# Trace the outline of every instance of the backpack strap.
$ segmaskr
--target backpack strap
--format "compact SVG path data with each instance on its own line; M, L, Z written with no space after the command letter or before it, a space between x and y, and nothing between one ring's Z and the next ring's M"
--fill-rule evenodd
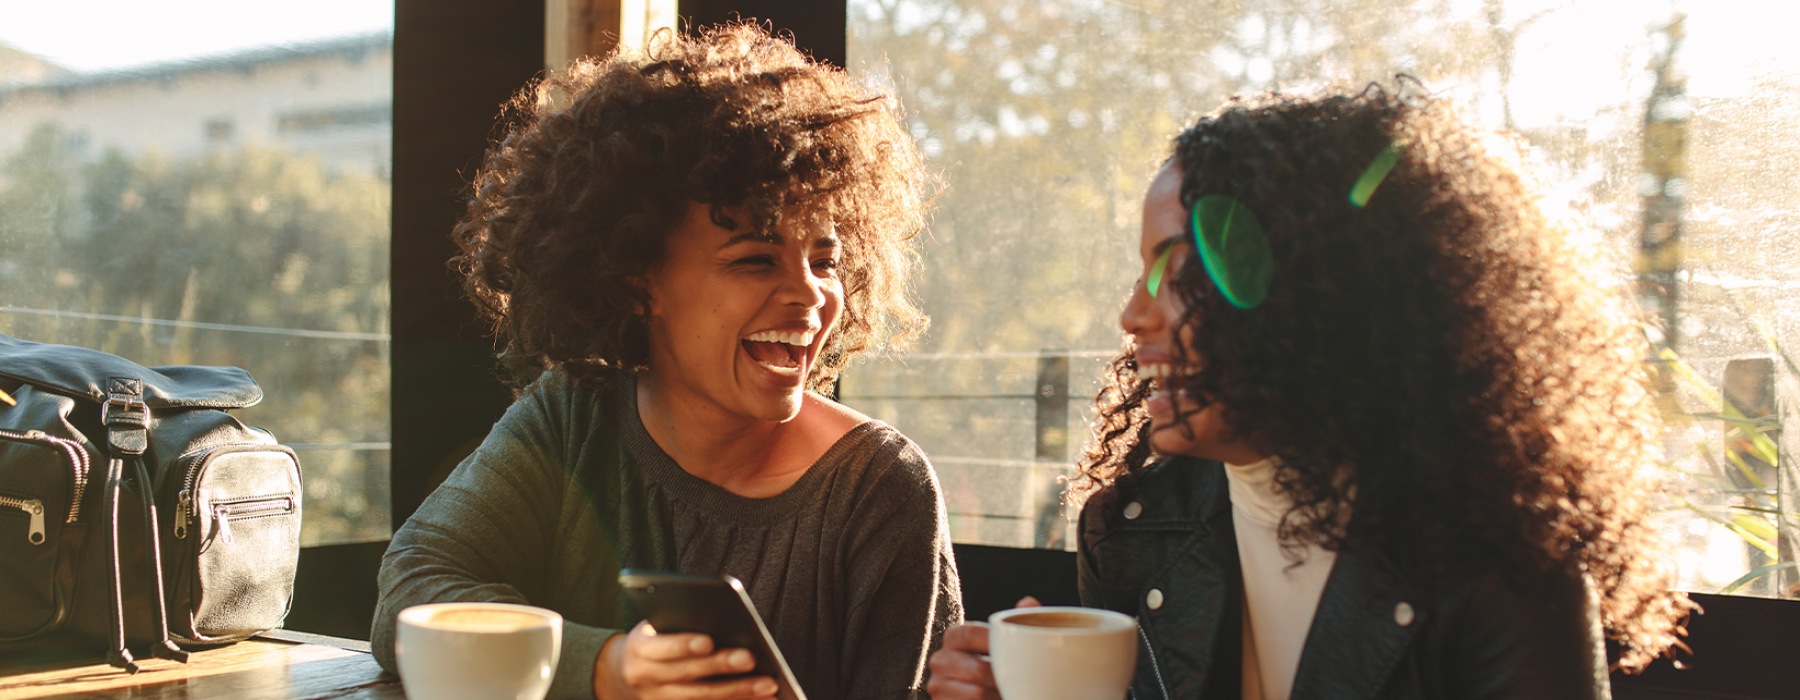
M108 652L108 663L134 674L139 670L127 647L120 548L119 500L123 492L125 458L131 459L146 522L149 561L155 588L153 602L156 638L152 647L152 656L184 662L189 655L177 647L169 637L164 586L161 569L160 542L150 480L141 455L147 450L150 415L149 407L144 401L142 379L114 377L107 381L107 399L101 409L101 422L107 431L108 459L107 491L112 605L110 610L113 626L112 648Z

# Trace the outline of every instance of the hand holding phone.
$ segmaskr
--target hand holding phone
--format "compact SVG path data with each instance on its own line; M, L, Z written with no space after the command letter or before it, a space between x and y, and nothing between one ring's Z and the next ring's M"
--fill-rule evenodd
M711 576L627 569L621 571L619 579L626 596L636 610L659 634L699 633L711 636L713 649L743 648L753 656L754 666L747 675L770 677L777 685L776 697L780 700L805 700L805 696L740 582L731 576Z
M674 698L712 698L738 700L770 700L776 697L777 685L773 679L760 675L748 675L754 669L754 660L747 650L735 648L715 648L709 636L701 634L658 634L648 622L640 622L629 632L606 641L596 662L594 696L600 700L670 700Z

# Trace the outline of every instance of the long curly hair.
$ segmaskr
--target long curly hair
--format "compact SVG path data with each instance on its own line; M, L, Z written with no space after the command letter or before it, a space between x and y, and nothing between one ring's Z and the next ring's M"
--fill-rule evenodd
M1635 671L1678 645L1692 603L1676 592L1649 522L1660 417L1647 381L1647 344L1629 302L1575 262L1577 255L1503 151L1438 100L1378 86L1311 99L1275 95L1234 101L1176 137L1172 157L1183 169L1183 205L1208 195L1232 196L1256 215L1272 248L1273 283L1262 305L1238 310L1220 294L1197 259L1166 281L1188 308L1176 337L1193 338L1176 385L1204 403L1219 402L1228 432L1280 460L1275 482L1293 501L1278 530L1287 547L1372 548L1428 582L1502 565L1521 572L1578 571L1592 582L1607 635L1619 644L1618 666ZM1072 492L1074 500L1133 478L1154 458L1148 441L1147 392L1129 347L1106 371L1093 430ZM1389 147L1400 155L1364 207L1348 196L1360 176Z
M666 238L691 203L705 203L719 226L771 232L787 217L824 217L836 227L846 299L838 324L809 377L809 388L825 388L855 354L871 348L897 348L922 330L925 321L908 285L919 258L911 243L921 230L935 183L901 120L897 100L885 90L854 81L841 69L808 60L791 43L750 23L733 23L682 36L665 30L640 54L617 52L602 59L583 59L528 86L513 97L503 110L504 136L491 146L474 181L466 213L452 233L459 252L451 261L469 297L496 337L504 369L521 383L546 367L556 367L594 388L647 363L646 295L640 279L663 259Z

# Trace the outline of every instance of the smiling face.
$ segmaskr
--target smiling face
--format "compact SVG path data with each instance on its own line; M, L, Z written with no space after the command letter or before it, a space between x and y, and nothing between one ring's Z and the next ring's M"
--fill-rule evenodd
M722 228L712 221L708 205L693 204L667 238L665 259L647 275L650 382L664 402L694 410L778 423L793 419L803 404L807 379L844 307L843 288L837 274L839 243L828 223L809 222L802 216L784 217L780 230L764 234Z
M1139 376L1154 383L1154 390L1146 404L1152 423L1151 443L1159 453L1182 454L1246 465L1263 457L1240 442L1226 439L1222 405L1215 402L1202 407L1183 391L1171 389L1172 381L1198 368L1180 366L1184 354L1190 363L1194 353L1178 351L1179 333L1192 333L1194 326L1181 327L1188 310L1171 284L1189 264L1199 265L1187 227L1188 210L1181 204L1182 168L1172 159L1162 168L1152 182L1145 197L1139 247L1144 273L1134 286L1120 320L1121 328L1135 340ZM1153 279L1160 283L1154 297L1149 289Z

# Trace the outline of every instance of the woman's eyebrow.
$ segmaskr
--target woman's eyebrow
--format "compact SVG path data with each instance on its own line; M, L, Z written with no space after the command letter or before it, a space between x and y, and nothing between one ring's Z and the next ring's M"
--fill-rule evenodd
M758 243L779 244L783 237L777 232L765 232L750 231L736 234L727 239L718 249L722 250L744 243Z
M1178 244L1185 242L1185 237L1179 235L1166 238L1154 245L1150 253L1150 257L1154 258L1161 255L1164 251Z

